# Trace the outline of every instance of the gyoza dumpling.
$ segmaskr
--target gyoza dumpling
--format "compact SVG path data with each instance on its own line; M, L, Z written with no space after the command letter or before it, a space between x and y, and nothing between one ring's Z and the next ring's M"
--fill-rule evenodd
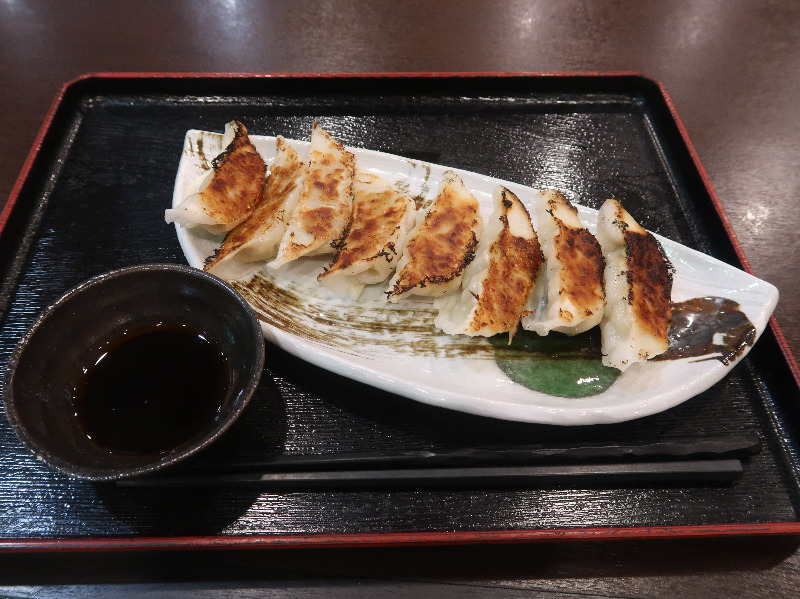
M220 234L228 232L246 219L252 211L262 192L266 182L266 164L250 141L245 126L236 120L226 123L222 143L225 150L211 162L212 169L191 186L189 195L176 208L165 210L165 219L167 223L175 222L184 227L201 226L213 234Z
M640 226L617 200L607 200L599 210L598 235L606 261L605 273L606 301L605 311L600 325L604 365L624 370L634 363L642 362L668 350L668 335L671 319L672 268L656 238Z
M227 234L220 247L203 268L227 281L246 276L259 267L261 262L274 258L277 252L278 246L299 199L306 171L306 164L280 135L276 141L276 157L271 167L263 193L250 217Z
M357 299L366 285L384 281L394 270L397 260L404 250L407 237L415 223L416 211L414 201L403 194L385 179L369 173L356 171L353 186L353 207L352 216L342 243L332 263L318 278L320 283L335 293Z
M440 309L434 323L447 334L464 334L472 336L488 336L507 331L512 337L516 330L543 261L542 252L528 212L518 197L504 187L498 187L494 193L494 209L477 247L475 259L465 269L460 293L454 293L434 301L434 306Z
M386 292L389 302L396 302L407 295L440 296L459 287L464 268L473 260L475 250L482 228L479 203L466 188L462 180L452 171L446 171L433 204L428 212L411 233L404 253L398 262L397 271Z
M277 256L269 265L276 269L300 256L333 253L335 243L341 239L351 216L353 196L352 185L356 158L316 122L312 130L308 170L300 200L281 241Z
M605 293L603 284L604 260L598 240L581 224L576 208L560 193L552 190L543 190L535 200L535 211L537 218L537 231L545 259L544 276L540 276L532 293L529 305L530 314L522 319L523 328L546 336L550 330L572 335L583 332L597 325L603 314Z

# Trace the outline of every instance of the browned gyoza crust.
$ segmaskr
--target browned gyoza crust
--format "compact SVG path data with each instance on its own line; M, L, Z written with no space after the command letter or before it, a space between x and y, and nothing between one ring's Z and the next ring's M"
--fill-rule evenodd
M561 293L565 295L581 313L576 315L562 311L561 317L568 322L576 317L584 318L592 315L595 310L602 309L605 294L603 284L603 276L605 262L599 242L587 229L576 229L559 221L559 232L555 238L555 249L557 258L564 267L561 274L562 284Z
M232 223L240 221L249 214L260 197L266 182L266 165L250 141L245 126L238 121L234 121L234 139L223 152L212 161L213 175L209 184L200 194L205 212L216 221L222 223Z
M671 318L671 300L672 272L669 261L665 257L658 241L649 232L641 233L627 229L624 233L627 267L627 279L629 292L628 301L631 306L637 326L644 332L660 339L667 339Z
M369 194L364 198L354 198L353 213L341 246L331 265L322 276L332 272L347 269L357 262L366 261L393 259L394 256L386 256L385 252L393 252L395 248L385 247L407 213L407 205L403 196L387 189L380 193Z
M345 180L352 178L352 173L354 166L354 160L351 155L345 153L343 146L337 142L337 146L345 157L342 168L338 168L332 172L322 172L316 169L310 170L306 186L313 189L319 201L325 205L304 211L303 215L306 223L306 231L312 235L315 239L329 236L334 230L333 219L340 213L339 204L340 193L339 188ZM329 166L333 161L330 155L326 154L319 159L319 165Z
M447 283L456 279L473 259L478 240L474 230L479 220L479 207L477 202L469 203L459 201L452 189L447 185L438 196L421 226L407 244L405 252L411 257L399 275L388 296L398 296L414 288Z
M482 288L470 327L472 331L476 332L484 328L514 332L519 324L520 316L535 282L544 258L535 231L533 238L527 239L513 235L509 228L507 212L512 206L512 201L506 195L512 193L502 189L503 197L502 203L506 213L500 218L504 224L501 234L491 247L488 272L483 282Z

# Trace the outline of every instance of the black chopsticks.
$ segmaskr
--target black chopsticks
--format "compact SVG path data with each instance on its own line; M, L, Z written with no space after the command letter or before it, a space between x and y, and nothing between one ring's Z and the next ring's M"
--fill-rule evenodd
M185 488L190 487L206 487L257 486L263 489L300 491L305 490L332 490L370 488L464 487L506 486L541 487L629 486L655 483L667 485L680 483L715 484L730 482L740 477L744 471L739 459L720 459L608 464L570 464L560 465L382 469L280 472L262 473L188 474L123 480L118 482L120 486Z
M204 462L177 467L164 474L118 481L118 486L159 488L253 486L268 490L338 490L343 489L490 486L564 487L587 486L606 486L610 487L661 484L724 484L737 480L743 473L742 459L757 454L761 448L761 438L755 434L742 433L711 437L667 439L655 442L635 444L591 444L514 446L435 451L367 452L282 456L261 460L210 463Z

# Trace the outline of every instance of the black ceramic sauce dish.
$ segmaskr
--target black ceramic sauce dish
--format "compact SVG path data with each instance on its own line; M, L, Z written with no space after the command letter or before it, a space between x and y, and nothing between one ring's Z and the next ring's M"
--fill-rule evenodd
M264 345L259 322L246 302L223 281L202 271L178 264L150 264L120 269L96 276L67 292L41 314L16 347L5 374L3 400L7 417L18 438L40 459L70 476L92 480L111 480L150 473L180 461L206 447L227 430L245 408L257 386L264 366ZM166 330L166 335L185 330L207 342L220 358L222 378L211 411L200 396L205 392L183 379L178 366L180 346L164 359L176 361L175 377L171 377L171 366L161 369L166 397L175 389L198 395L196 406L191 397L184 398L179 415L156 409L153 417L132 414L130 432L140 435L141 449L113 437L102 444L93 438L80 404L81 393L85 391L87 375L102 360L109 361L115 347L130 341L131 334ZM163 414L177 423L194 419L195 423L169 444L155 439L158 434L170 435L169 424L152 421ZM133 369L129 381L117 386L117 393L140 383L148 373ZM115 410L94 415L98 423L107 422ZM138 355L136 366L146 366L148 355ZM205 417L192 413L205 403ZM116 401L112 391L109 402Z

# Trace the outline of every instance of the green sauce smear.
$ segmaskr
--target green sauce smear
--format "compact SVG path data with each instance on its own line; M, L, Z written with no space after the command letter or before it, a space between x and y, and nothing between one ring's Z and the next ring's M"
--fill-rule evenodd
M519 329L509 346L507 333L492 336L489 340L493 347L495 360L502 371L516 383L545 394L572 398L581 398L596 395L608 389L620 374L620 370L602 365L601 342L599 328L595 327L587 332L573 336L553 332L543 337L532 332Z

